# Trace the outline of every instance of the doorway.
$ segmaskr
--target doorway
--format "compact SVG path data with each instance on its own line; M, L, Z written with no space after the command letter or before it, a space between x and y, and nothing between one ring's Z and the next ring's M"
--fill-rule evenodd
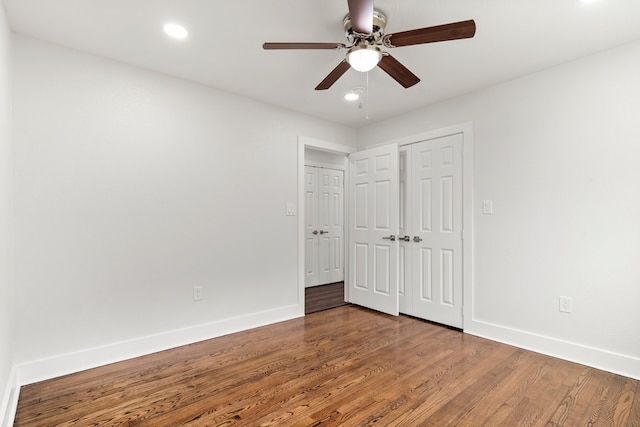
M306 199L306 185L305 175L306 167L310 166L320 169L334 170L342 172L343 176L342 186L346 189L345 182L348 154L357 150L353 147L300 136L298 140L298 205L299 209L298 224L298 290L298 305L303 315L305 311L305 303L307 275L307 247L309 243L306 238L307 232L307 209L305 209ZM344 224L344 199L345 195L343 191L342 216L343 229L341 262L342 268L342 278L333 285L334 288L342 286L342 303L348 299L348 292L343 281L349 267L345 265L345 243L348 236ZM319 235L320 229L316 229ZM324 232L322 236L328 236Z

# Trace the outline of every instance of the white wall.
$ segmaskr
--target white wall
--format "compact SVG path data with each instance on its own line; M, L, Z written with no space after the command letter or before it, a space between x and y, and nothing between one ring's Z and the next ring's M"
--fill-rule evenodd
M17 362L21 364L224 320L293 307L297 316L302 314L297 282L297 218L285 216L286 204L297 201L297 137L301 135L354 146L357 131L186 82L16 35L15 40L15 270L17 293ZM192 301L192 286L203 286L204 300Z
M570 63L361 129L358 140L375 144L472 120L475 129L474 220L474 318L467 329L471 332L640 378L640 127L637 120L640 109L640 46L638 42ZM563 314L558 311L560 295L573 297L573 314ZM494 215L481 215L481 202L485 199L493 200Z
M331 168L341 170L345 170L346 166L346 157L345 155L328 152L309 148L305 148L304 154L305 158L305 165Z
M12 131L11 106L11 36L3 4L0 1L0 422L1 424L13 383L10 378L13 363L14 335L14 297L12 257L12 229Z

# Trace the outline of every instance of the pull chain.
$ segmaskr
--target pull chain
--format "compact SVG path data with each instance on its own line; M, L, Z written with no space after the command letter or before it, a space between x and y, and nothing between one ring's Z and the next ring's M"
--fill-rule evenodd
M368 120L369 120L369 73L367 70L366 75L366 100L365 98L366 106L366 114L365 119Z

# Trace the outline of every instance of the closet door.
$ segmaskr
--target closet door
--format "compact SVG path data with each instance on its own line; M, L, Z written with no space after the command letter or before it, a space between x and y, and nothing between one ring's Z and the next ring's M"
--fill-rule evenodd
M399 195L398 150L397 143L350 154L349 197L350 202L349 225L349 298L350 302L390 314L398 315L398 249Z
M413 305L411 314L421 318L456 327L462 328L462 153L463 134L456 134L411 145L411 162L410 173L412 224L412 263Z
M399 198L400 202L399 221L399 280L398 284L399 298L399 311L402 313L413 315L412 261L412 244L411 240L412 224L412 210L410 189L411 167L411 146L402 146L399 151Z
M344 252L344 175L343 171L328 169L318 169L319 192L318 207L318 227L319 233L318 237L319 253L318 264L319 284L325 284L339 282L344 280L344 270L343 266Z
M318 238L319 233L318 226L318 172L316 167L305 166L305 175L304 179L305 185L305 221L304 225L305 241L305 287L315 286L319 284L318 261L318 251L319 253Z
M305 166L305 287L314 286L344 281L344 171Z

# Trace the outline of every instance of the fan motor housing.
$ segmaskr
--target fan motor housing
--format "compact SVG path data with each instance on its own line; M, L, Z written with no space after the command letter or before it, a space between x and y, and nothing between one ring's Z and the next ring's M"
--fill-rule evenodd
M371 44L377 43L383 38L387 22L386 16L378 10L374 10L373 15L373 32L370 34L361 34L354 31L352 27L350 15L346 15L343 21L343 25L345 30L345 36L350 44L357 45L362 43Z

